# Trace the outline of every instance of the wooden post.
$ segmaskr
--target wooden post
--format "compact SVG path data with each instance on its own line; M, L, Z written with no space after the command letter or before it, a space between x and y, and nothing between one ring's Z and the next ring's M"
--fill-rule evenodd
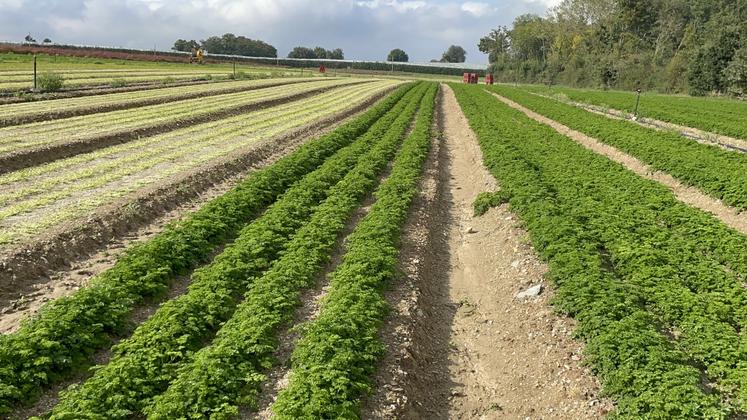
M634 120L636 120L638 116L638 110L640 99L641 89L639 88L636 90L637 94L636 103L634 113Z
M235 60L232 62L233 66L233 77L235 81L236 78L236 64Z
M37 56L38 55L34 54L33 71L33 90L36 91L37 89Z

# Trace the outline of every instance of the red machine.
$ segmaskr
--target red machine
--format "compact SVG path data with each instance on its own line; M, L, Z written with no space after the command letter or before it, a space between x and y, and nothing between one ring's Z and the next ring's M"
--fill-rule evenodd
M485 75L485 84L488 85L493 85L494 83L494 81L493 74L489 73Z
M319 68L319 72L322 73L326 73L326 67L323 65L322 64Z
M479 76L475 73L464 73L463 76L463 82L466 83L471 84L475 84L479 83Z

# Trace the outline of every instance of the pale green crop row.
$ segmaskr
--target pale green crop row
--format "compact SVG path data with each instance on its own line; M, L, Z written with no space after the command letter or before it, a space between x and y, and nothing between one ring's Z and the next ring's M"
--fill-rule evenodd
M168 87L160 89L144 90L79 97L0 105L0 114L2 119L10 119L54 112L58 113L64 111L93 108L114 103L125 104L146 100L171 98L186 94L206 93L204 94L218 93L225 90L255 87L278 83L279 79L259 79L255 80L236 81L172 87ZM310 80L306 78L289 78L281 80L291 83L302 80Z
M175 81L182 80L190 80L207 75L216 76L228 76L232 72L220 71L206 71L208 70L195 73L164 73L156 75L114 75L104 78L98 77L74 78L70 79L66 78L64 81L64 87L70 87L94 85L106 85L118 80L124 81L128 83L151 82L161 81L171 79ZM32 88L33 82L30 76L29 77L20 79L20 81L7 81L3 78L0 78L0 91L9 91L23 89Z
M231 70L194 70L172 71L157 71L149 70L147 71L139 71L117 72L112 73L108 72L102 72L90 73L86 72L76 73L57 73L64 77L66 81L90 80L95 83L94 79L117 78L125 79L128 77L153 77L170 76L174 77L187 76L201 76L207 74L230 74ZM0 74L0 85L7 83L18 82L27 82L33 79L33 71L25 74L8 75Z
M80 78L81 75L95 77L102 74L121 75L153 74L154 75L163 74L186 73L204 74L209 73L228 73L232 72L232 66L230 64L219 66L182 66L182 68L163 68L143 67L109 68L94 69L52 68L48 70L72 78ZM7 80L4 78L16 76L28 77L34 75L30 67L26 70L0 70L0 80ZM237 66L237 71L241 71L249 73L260 72L266 72L268 68L261 68L249 67L245 66ZM41 65L39 71L46 71L49 66Z
M10 244L39 233L62 222L85 215L114 199L224 156L253 143L314 122L362 102L376 93L398 84L393 81L378 81L370 83L345 87L306 99L220 121L208 123L147 138L0 176L0 244Z
M219 95L109 112L0 128L0 154L7 154L57 144L70 143L118 133L126 134L134 130L172 122L181 121L263 101L281 98L327 87L359 82L354 79L326 79L307 83L285 85L250 91Z

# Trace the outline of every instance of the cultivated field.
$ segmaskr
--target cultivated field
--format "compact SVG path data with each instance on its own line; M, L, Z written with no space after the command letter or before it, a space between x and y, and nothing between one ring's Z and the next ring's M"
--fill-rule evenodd
M114 69L114 61L60 59L43 62L66 77L66 93L8 96L0 112L0 417L53 419L298 418L687 418L740 419L747 415L747 165L742 102L645 94L633 120L635 94L532 86L468 85L456 82L375 77L295 77L258 68L255 80L194 81L201 74L227 75L228 67L133 62ZM0 89L26 83L28 57L0 63ZM115 79L149 82L120 89L88 89ZM162 84L161 76L186 82Z

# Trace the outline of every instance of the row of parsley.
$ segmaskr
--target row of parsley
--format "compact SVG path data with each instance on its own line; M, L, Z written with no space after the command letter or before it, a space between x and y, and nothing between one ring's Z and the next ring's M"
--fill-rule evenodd
M742 287L747 253L746 238L703 212L680 203L664 186L641 178L617 164L586 149L549 128L504 105L482 89L454 86L458 99L479 138L487 166L501 183L504 197L510 197L511 208L522 217L538 251L551 264L550 276L558 288L555 307L579 320L578 335L585 340L590 363L602 380L604 391L618 399L617 415L632 418L721 418L734 411L741 412L747 408L747 347L743 333L747 320L747 291ZM704 374L717 383L710 392L701 382Z
M317 318L306 325L292 355L290 380L287 388L280 393L272 408L278 419L355 418L360 416L360 399L371 387L371 375L385 349L378 335L388 309L383 293L388 284L396 279L400 237L424 167L433 137L434 96L429 96L422 105L421 114L413 131L396 160L391 174L376 192L376 200L369 212L347 239L347 251L341 263L330 276L330 288Z
M113 347L113 356L107 364L100 367L90 379L63 394L58 405L53 409L51 418L56 419L104 417L102 418L124 418L137 415L177 377L180 367L190 363L197 351L212 340L216 331L231 318L244 293L253 289L256 282L275 260L289 251L288 247L299 232L304 230L320 205L352 169L369 163L384 140L400 138L416 109L424 90L421 86L411 90L361 137L328 159L317 169L292 186L260 217L242 229L237 239L210 263L194 272L187 293L162 305L155 314L137 328L132 336Z
M156 237L127 251L112 268L93 278L88 286L70 296L53 301L43 307L38 314L23 324L17 332L0 336L0 414L9 412L16 404L31 401L45 388L66 378L88 364L97 350L109 345L113 336L125 334L133 308L146 300L162 298L174 278L203 263L216 248L234 238L241 228L294 183L317 168L328 158L366 132L385 115L392 115L391 109L412 87L408 85L402 87L361 116L330 133L308 143L269 167L257 171L227 193L213 200L186 218L169 226Z
M747 208L747 154L724 150L718 147L699 143L684 137L674 132L651 129L626 121L612 119L563 103L538 96L517 88L506 86L493 86L492 90L534 111L619 149L639 159L653 168L670 174L685 183L696 187L729 205L742 210Z

